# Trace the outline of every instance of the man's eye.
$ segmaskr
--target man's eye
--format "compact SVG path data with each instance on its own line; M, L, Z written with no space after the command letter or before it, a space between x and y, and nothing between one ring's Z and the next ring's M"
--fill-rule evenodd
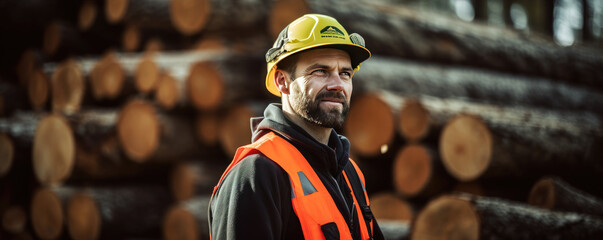
M347 78L350 78L351 77L351 73L349 72L341 72L340 74Z
M317 69L319 70L315 70L311 73L314 74L323 75L327 73L326 71L322 69Z

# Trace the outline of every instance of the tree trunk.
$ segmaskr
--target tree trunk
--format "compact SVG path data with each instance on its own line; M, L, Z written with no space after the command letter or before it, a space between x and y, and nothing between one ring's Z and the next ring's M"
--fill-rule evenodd
M351 106L349 113L345 122L344 131L351 144L352 149L360 155L369 156L374 156L384 152L393 144L395 132L395 119L402 103L399 99L390 94L380 93L369 93L355 99Z
M512 105L522 105L552 108L568 110L586 110L596 112L603 112L603 94L589 89L551 81L550 79L521 76L497 72L481 70L471 68L426 64L406 60L378 57L374 56L363 64L354 77L355 83L355 89L362 89L366 91L386 90L402 95L413 96L426 95L443 98L465 98L486 103Z
M583 176L601 180L603 166L598 160L602 154L601 149L595 146L601 145L603 134L603 125L600 116L586 112L554 111L532 108L512 107L514 108L472 103L450 99L444 100L423 98L422 102L430 111L451 116L440 136L439 144L441 157L448 172L460 181L470 181L481 176L491 178L501 177L505 178L535 176L539 174L558 174L565 177Z
M109 239L129 237L146 237L157 236L160 232L160 226L162 217L165 213L172 202L167 188L160 186L132 185L134 186L123 185L118 186L101 186L89 188L73 188L78 194L71 198L67 210L69 231L72 238L81 237L85 239Z
M420 212L413 226L411 239L498 239L599 239L603 237L603 220L587 215L571 213L552 212L520 203L516 203L494 198L475 197L469 195L443 196L432 201Z
M263 112L269 103L261 102L246 102L244 103L231 106L223 119L221 123L219 135L219 140L224 151L230 160L235 155L237 148L251 143L252 137L252 133L250 127L250 118L263 116Z
M199 151L199 145L196 139L193 122L183 116L169 115L160 112L150 103L144 100L134 99L125 105L119 115L117 126L118 137L125 153L132 160L140 163L149 161L158 162L171 162L180 160L184 158L190 157Z
M451 184L452 180L446 172L439 159L437 151L432 148L425 145L415 144L410 144L401 149L396 156L393 167L394 185L398 193L408 198L428 198L441 193Z
M164 239L170 240L177 239L184 239L188 240L201 239L209 239L208 218L208 212L210 200L210 195L203 195L174 206L167 212L163 222L163 233Z
M180 202L188 200L200 195L211 194L213 190L213 188L218 182L224 169L227 167L225 159L205 159L200 161L192 161L178 164L171 170L170 180L172 193L175 199Z
M593 215L599 217L603 217L603 201L589 194L575 188L568 183L557 177L547 177L541 179L533 186L529 196L528 203L532 205L547 209Z
M600 80L603 75L603 55L600 50L584 47L573 47L565 48L556 45L553 41L505 28L501 28L468 22L438 14L422 12L418 15L414 9L365 1L357 1L354 8L347 7L349 3L319 0L297 0L305 2L307 8L297 8L296 14L290 16L300 16L309 12L324 14L335 17L350 33L357 32L365 38L368 48L375 54L395 56L433 62L448 63L492 69L500 71L542 76L583 86L603 90L603 81ZM291 20L278 24L278 33ZM274 8L271 14L282 10ZM299 3L294 6L304 5Z

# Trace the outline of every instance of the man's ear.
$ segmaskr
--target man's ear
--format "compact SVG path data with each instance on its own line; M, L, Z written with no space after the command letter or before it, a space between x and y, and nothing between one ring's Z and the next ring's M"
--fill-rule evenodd
M289 94L289 83L291 83L287 81L288 77L288 75L285 71L278 69L276 69L274 79L276 88L283 94Z

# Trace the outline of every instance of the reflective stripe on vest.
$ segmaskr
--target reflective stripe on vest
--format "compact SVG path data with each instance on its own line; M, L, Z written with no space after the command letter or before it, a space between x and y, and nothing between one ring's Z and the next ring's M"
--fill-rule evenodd
M220 180L213 191L214 195L228 172L246 156L259 152L276 163L288 173L292 188L292 202L293 208L299 219L305 239L326 239L324 235L321 227L331 223L335 223L339 234L339 239L353 239L347 224L328 191L308 162L300 152L292 145L287 141L274 133L270 132L251 144L243 146L238 149L232 162L223 174ZM352 194L357 212L353 215L358 216L362 239L369 239L369 233L357 200L353 193ZM350 160L362 182L364 185L364 177L354 162ZM348 178L344 173L345 179L351 191L353 191ZM371 222L369 227L373 227ZM366 197L368 206L368 197Z

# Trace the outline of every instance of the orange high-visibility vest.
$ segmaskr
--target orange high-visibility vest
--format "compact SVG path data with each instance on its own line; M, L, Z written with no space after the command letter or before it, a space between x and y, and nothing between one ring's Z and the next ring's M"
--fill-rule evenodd
M335 223L339 232L340 239L353 239L347 224L325 186L324 186L316 173L301 153L292 145L288 141L271 132L262 137L254 143L238 148L233 160L224 173L218 183L213 189L212 199L221 183L229 171L244 158L249 155L260 152L283 168L288 173L292 188L292 206L300 221L305 240L306 239L325 239L321 226ZM368 239L372 236L373 222L369 223L371 229L367 229L367 225L363 217L362 211L354 194L352 194L356 208L356 216L358 216L362 239ZM350 158L350 160L364 185L364 177L355 163ZM349 179L344 170L343 174L349 187L353 191ZM364 191L367 206L369 205L366 191Z

